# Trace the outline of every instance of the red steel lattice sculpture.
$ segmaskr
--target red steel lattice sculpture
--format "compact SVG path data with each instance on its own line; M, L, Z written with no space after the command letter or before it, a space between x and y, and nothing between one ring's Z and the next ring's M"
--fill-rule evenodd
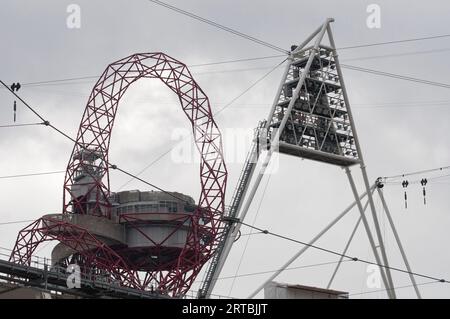
M9 260L22 264L29 264L36 247L44 241L56 240L72 250L72 260L81 261L86 268L107 274L124 286L147 290L151 284L156 283L158 291L174 296L180 296L187 292L201 269L214 252L222 228L221 220L224 210L224 200L227 176L227 172L223 157L221 135L212 115L209 99L194 80L186 65L162 53L135 54L117 61L109 65L98 80L91 93L83 116L65 176L63 208L62 215L46 215L19 232L16 244ZM148 267L129 256L138 253L145 255L150 253L144 249L137 251L122 244L109 244L88 230L73 223L73 216L90 216L107 220L113 220L109 170L116 167L109 163L109 150L111 134L119 102L130 85L141 78L158 78L178 96L182 109L191 123L196 146L201 155L200 172L201 193L194 212L189 215L177 215L170 222L180 221L174 231L186 224L190 225L185 245L175 260L169 263ZM139 216L124 216L120 218L139 231ZM163 250L165 240L155 244L158 252ZM83 182L79 182L82 174Z

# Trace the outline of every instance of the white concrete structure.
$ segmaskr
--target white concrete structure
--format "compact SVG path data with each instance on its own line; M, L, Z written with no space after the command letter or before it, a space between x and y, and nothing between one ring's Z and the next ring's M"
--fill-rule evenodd
M273 281L265 286L264 291L264 299L348 299L348 293L340 291L300 285L293 285L274 282Z

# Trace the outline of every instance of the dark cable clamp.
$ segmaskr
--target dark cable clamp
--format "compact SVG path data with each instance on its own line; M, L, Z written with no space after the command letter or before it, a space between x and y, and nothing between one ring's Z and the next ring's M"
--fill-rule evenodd
M376 187L380 189L384 187L383 179L382 177L378 177L376 181Z

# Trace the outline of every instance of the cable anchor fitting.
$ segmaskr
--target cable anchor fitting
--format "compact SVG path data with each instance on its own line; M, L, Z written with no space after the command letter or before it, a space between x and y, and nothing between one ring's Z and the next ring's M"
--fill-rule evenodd
M402 187L405 189L404 194L405 205L405 209L407 209L407 195L406 188L408 187L409 183L407 180L404 180L402 183Z
M422 191L423 195L424 205L426 205L426 186L428 182L426 178L422 178L420 182L422 186Z

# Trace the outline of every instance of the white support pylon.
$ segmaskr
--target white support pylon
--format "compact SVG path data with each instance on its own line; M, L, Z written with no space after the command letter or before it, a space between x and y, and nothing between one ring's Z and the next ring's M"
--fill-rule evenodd
M245 198L237 215L238 220L226 241L214 282L219 275L236 237L245 218L274 152L282 153L294 156L336 165L345 169L355 201L352 207L357 206L374 255L377 263L380 267L380 273L389 298L397 298L388 259L374 203L372 191L374 186L370 186L365 164L352 113L335 44L330 25L335 19L328 19L322 25L297 47L291 48L284 74L268 117L261 138L270 140L270 148L263 160L260 170ZM366 207L370 207L371 220L366 217L355 182L349 167L359 163L368 200ZM285 268L305 252L309 246L304 248L289 260L281 269L271 276L270 280L274 278ZM309 243L313 243L332 227L342 216L340 215ZM253 297L266 285L264 284L248 297ZM375 227L376 238L372 235L371 224ZM326 33L330 44L323 43ZM245 186L245 192L250 184Z

